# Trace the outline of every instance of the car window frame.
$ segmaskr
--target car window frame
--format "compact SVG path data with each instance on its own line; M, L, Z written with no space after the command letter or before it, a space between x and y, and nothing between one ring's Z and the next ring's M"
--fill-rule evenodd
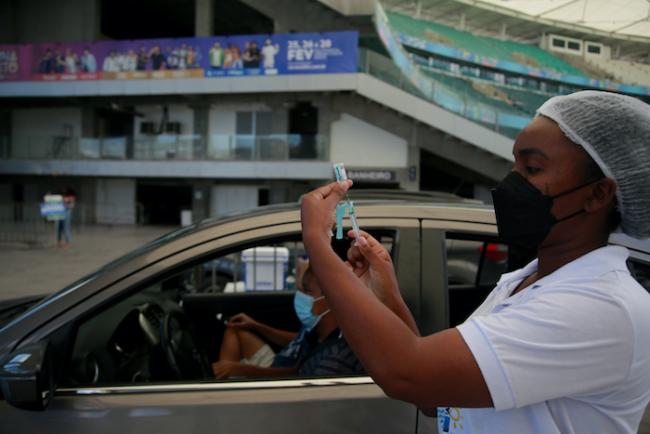
M289 236L301 232L301 224L296 222L251 228L216 238L179 251L175 254L169 255L143 268L122 280L118 281L64 312L23 339L20 346L40 341L85 316L88 310L104 309L107 303L113 303L130 295L155 280L193 262L199 257L213 256L216 250L223 251L260 240L282 236ZM69 387L56 389L55 395L100 395L116 393L133 393L194 390L233 390L226 385L237 383L263 383L269 388L290 388L332 384L345 385L373 385L374 381L368 376L339 376L322 378L275 379L234 381L204 380L190 380L171 383L143 384L123 386ZM370 218L358 219L362 227L396 231L393 248L399 251L399 234L401 228L419 228L419 220L400 218ZM236 388L247 388L241 384ZM254 237L249 235L258 232Z
M422 317L420 327L422 336L450 328L449 293L448 288L446 243L447 233L460 233L478 237L494 237L498 235L496 223L484 223L461 221L462 220L453 221L446 219L422 219L422 293L421 297L422 303Z

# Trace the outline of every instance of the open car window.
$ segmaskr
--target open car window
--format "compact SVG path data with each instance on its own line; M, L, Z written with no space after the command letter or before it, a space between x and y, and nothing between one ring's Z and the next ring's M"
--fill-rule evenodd
M447 285L449 293L449 305L450 325L455 326L465 321L470 314L480 305L495 286L502 274L520 266L529 259L519 251L499 242L496 238L462 233L447 233L445 242L447 263Z
M628 259L628 266L631 273L640 284L650 293L650 265L649 263L634 259Z
M272 327L294 333L300 332L301 325L295 313L293 300L301 268L306 260L300 233L259 239L227 247L195 259L173 269L163 270L153 279L129 290L127 295L89 314L77 323L74 341L61 386L122 385L215 380L211 364L218 362L227 320L238 313L245 313L256 320ZM392 252L396 237L397 230L375 230L373 234ZM342 256L347 251L350 239L334 244L335 250ZM268 342L274 352L282 350L281 346L274 342ZM236 381L247 380L247 376L237 376ZM282 378L294 378L297 374L287 375Z

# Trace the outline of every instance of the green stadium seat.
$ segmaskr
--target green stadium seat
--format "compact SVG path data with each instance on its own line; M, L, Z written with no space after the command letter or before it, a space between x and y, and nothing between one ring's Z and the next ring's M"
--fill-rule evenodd
M455 48L486 57L518 63L533 67L551 70L568 75L587 76L584 72L536 46L511 41L507 41L483 36L479 37L465 31L461 31L444 25L428 21L420 20L394 12L387 11L387 15L391 25L397 32L421 39Z

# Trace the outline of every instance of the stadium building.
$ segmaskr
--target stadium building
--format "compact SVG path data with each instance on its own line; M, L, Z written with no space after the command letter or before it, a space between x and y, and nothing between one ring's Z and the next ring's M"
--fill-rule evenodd
M78 196L77 223L180 224L181 210L191 211L193 221L262 205L295 200L305 191L332 178L332 162L344 162L358 188L390 188L408 190L440 190L489 201L489 189L510 169L512 140L533 116L537 107L551 96L586 89L612 90L650 101L650 4L644 1L615 12L606 1L514 2L455 0L380 1L292 0L112 0L7 0L0 5L0 196L3 219L20 220L33 218L44 195L72 187Z

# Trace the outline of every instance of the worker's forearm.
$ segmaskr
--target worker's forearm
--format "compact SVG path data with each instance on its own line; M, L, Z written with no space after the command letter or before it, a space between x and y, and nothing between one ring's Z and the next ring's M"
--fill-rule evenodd
M404 301L398 293L397 293L393 295L388 299L384 301L384 304L400 318L407 326L414 333L420 337L420 333L414 318L408 307Z

